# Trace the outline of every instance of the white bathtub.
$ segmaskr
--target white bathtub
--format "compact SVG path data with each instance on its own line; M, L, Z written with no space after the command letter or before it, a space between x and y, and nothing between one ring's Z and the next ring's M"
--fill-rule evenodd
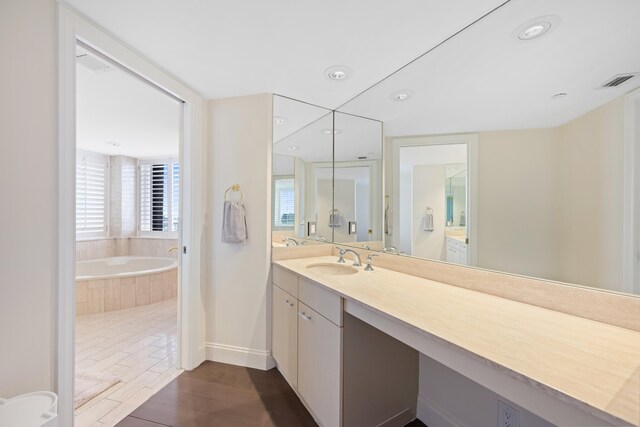
M177 267L177 261L172 258L146 257L124 256L81 261L76 263L76 280L91 280L128 277L160 273L170 270Z
M146 305L172 299L177 297L178 269L176 260L172 258L144 257L115 257L76 262L76 315L94 314Z

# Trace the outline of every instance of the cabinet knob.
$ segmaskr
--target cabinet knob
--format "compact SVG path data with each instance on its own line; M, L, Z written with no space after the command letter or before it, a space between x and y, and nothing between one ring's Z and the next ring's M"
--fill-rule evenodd
M302 319L307 320L311 320L311 317L307 315L303 312L299 312L298 314Z

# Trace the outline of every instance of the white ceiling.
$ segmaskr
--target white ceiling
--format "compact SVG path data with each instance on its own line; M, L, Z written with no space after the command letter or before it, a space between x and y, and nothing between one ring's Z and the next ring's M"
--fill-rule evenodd
M174 1L138 0L65 0L75 9L208 98L218 98L268 92L281 94L331 108L336 107L391 73L500 4L505 0L348 0L329 0L311 2L294 0L256 1L190 0ZM346 65L354 71L347 81L336 83L324 78L323 70L334 65Z
M423 57L382 82L339 110L383 120L386 135L398 136L529 128L557 127L640 86L640 77L635 77L617 88L597 89L601 84L616 74L640 71L640 24L640 0L539 0L533 1L513 0ZM526 22L543 15L558 15L561 23L541 38L522 42L513 36L514 29ZM413 99L402 102L393 102L389 94L402 89L414 91ZM566 98L551 101L550 96L562 92L569 94Z
M334 157L336 162L348 162L362 160L373 160L382 158L382 124L377 121L337 112L334 117L332 113L328 113L284 138L274 143L273 150L274 154L301 158L304 162L331 162ZM334 136L330 133L335 123L335 128L338 133ZM282 125L274 124L274 129L291 124L286 123ZM358 159L363 156L367 159ZM335 143L335 154L333 149Z
M122 155L138 158L177 158L179 153L179 134L180 108L179 103L158 90L113 66L107 71L94 71L78 63L77 68L77 145L79 149L111 155ZM112 146L114 142L120 146Z

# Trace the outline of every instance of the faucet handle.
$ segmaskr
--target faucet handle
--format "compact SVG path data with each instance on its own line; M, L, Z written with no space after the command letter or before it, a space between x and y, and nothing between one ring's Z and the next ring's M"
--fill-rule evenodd
M340 263L345 263L344 256L346 252L346 250L341 248L337 246L335 248L339 250L339 258L337 262Z
M372 266L372 257L376 256L380 256L379 255L371 254L369 254L366 260L367 264L364 269L366 271L372 271L374 270Z

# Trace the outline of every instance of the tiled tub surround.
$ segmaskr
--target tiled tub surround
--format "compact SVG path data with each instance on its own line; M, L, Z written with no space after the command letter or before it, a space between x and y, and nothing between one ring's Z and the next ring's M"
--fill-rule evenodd
M111 277L97 277L93 279L76 280L76 316L94 314L146 305L171 299L177 297L177 265L167 270L154 273L145 273L136 275L136 273L126 274L121 273L117 276Z
M133 237L131 238L105 238L90 240L82 240L76 242L76 261L81 261L119 256L142 256L169 257L178 258L177 251L168 252L170 248L178 245L178 239L147 238L143 237Z

